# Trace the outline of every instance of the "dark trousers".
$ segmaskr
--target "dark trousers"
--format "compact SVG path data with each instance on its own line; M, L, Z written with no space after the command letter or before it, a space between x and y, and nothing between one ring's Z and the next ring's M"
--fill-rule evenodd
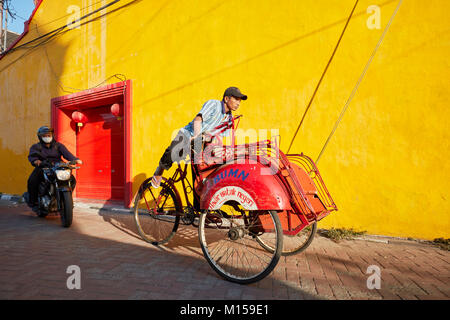
M190 138L187 137L180 131L170 144L166 149L159 162L159 169L168 170L170 169L174 162L179 162L183 160L186 160L192 149L196 155L202 150L202 139L200 135L197 139L191 141ZM160 175L161 171L159 172L155 172L155 175Z
M195 157L195 154L199 154L202 149L202 137L200 136L192 141L181 132L178 132L177 136L173 140L170 145L166 149L159 162L159 166L156 171L154 175L161 175L164 170L169 170L174 162L179 162L186 159L192 150L191 157ZM194 208L198 210L199 208L199 200L194 190ZM195 173L192 167L192 182L194 183L196 178Z
M27 186L29 197L29 203L33 205L37 203L38 199L38 189L40 182L44 180L43 171L41 168L35 167L35 168L29 177L27 182Z
M189 153L190 148L189 139L183 134L180 131L168 147L167 147L162 156L159 162L159 168L166 170L169 170L174 162L179 162L186 159Z

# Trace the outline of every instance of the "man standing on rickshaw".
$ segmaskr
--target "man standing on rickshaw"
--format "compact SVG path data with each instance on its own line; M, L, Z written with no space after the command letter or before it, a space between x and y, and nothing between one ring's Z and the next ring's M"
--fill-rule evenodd
M232 117L232 112L239 108L241 100L247 100L247 96L243 94L237 87L230 87L225 90L222 101L213 99L206 102L200 111L192 121L180 130L169 146L165 151L159 162L159 165L155 171L151 181L152 186L157 189L160 184L164 170L168 170L172 166L173 162L178 162L186 159L191 149L192 142L197 141L204 135L206 139L211 139L214 135L213 129L222 124L231 121ZM202 151L197 149L201 146L201 140L200 143L194 143L195 152ZM224 136L228 135L229 130L220 134Z

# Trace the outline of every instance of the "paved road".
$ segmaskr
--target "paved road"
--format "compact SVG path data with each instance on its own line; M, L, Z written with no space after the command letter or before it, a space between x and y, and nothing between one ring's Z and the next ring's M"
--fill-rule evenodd
M305 252L292 257L282 258L274 271L268 277L257 283L244 286L224 281L211 269L201 253L196 229L183 226L167 247L157 248L141 240L138 235L131 214L75 207L74 222L71 228L63 230L58 217L37 218L25 205L0 200L0 299L214 299L235 299L239 300L258 299L433 299L449 300L450 296L450 253L433 246L412 241L389 239L389 243L358 240L350 240L336 243L319 235ZM381 288L369 290L367 286L367 268L372 265L379 266L381 273ZM81 274L81 289L67 289L67 283L72 274L66 272L70 265L79 266Z

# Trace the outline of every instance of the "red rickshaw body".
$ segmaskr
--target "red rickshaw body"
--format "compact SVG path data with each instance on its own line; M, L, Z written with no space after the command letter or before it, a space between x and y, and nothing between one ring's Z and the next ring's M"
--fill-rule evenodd
M313 161L308 157L302 154L285 155L270 141L253 144L246 144L243 149L248 150L242 158L243 162L235 162L239 158L234 158L234 162L222 164L212 163L212 166L205 165L199 166L201 172L199 182L195 187L196 193L200 195L200 209L207 210L218 210L225 202L234 201L238 203L246 210L258 210L262 211L273 210L277 211L285 235L295 235L307 226L322 219L337 208L325 186L318 170ZM270 217L261 215L259 219L265 231L272 231L265 225L271 225L270 221L264 221ZM270 152L271 156L266 152L260 151L268 148L276 151ZM233 146L233 151L240 146ZM277 154L277 161L272 157ZM265 148L258 148L263 144Z
M200 208L212 210L217 209L224 203L231 200L238 202L245 210L275 210L279 211L286 210L292 210L288 193L277 174L267 174L267 166L257 162L252 164L248 163L241 164L235 163L222 165L207 176L202 183L196 190L200 196Z
M240 204L245 210L254 211L264 211L273 210L278 212L284 235L295 235L307 226L322 219L337 208L327 189L315 164L312 159L303 154L284 154L279 148L278 139L261 141L242 145L236 145L234 133L236 127L233 119L231 124L232 132L231 146L224 146L220 144L211 144L195 159L197 176L194 186L196 194L200 196L200 210L218 210L225 202L234 201ZM260 215L259 218L263 228L267 231L265 219L269 219L269 215ZM231 126L222 125L222 131Z

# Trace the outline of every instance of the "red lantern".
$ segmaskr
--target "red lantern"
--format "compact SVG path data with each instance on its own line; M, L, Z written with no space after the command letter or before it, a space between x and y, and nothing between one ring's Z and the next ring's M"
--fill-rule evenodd
M117 103L116 103L111 106L111 113L118 118L117 119L117 120L121 120L123 118L119 115L121 114L121 109L119 104Z
M78 127L80 127L88 121L88 118L82 113L78 111L76 111L72 113L72 120L76 122Z

